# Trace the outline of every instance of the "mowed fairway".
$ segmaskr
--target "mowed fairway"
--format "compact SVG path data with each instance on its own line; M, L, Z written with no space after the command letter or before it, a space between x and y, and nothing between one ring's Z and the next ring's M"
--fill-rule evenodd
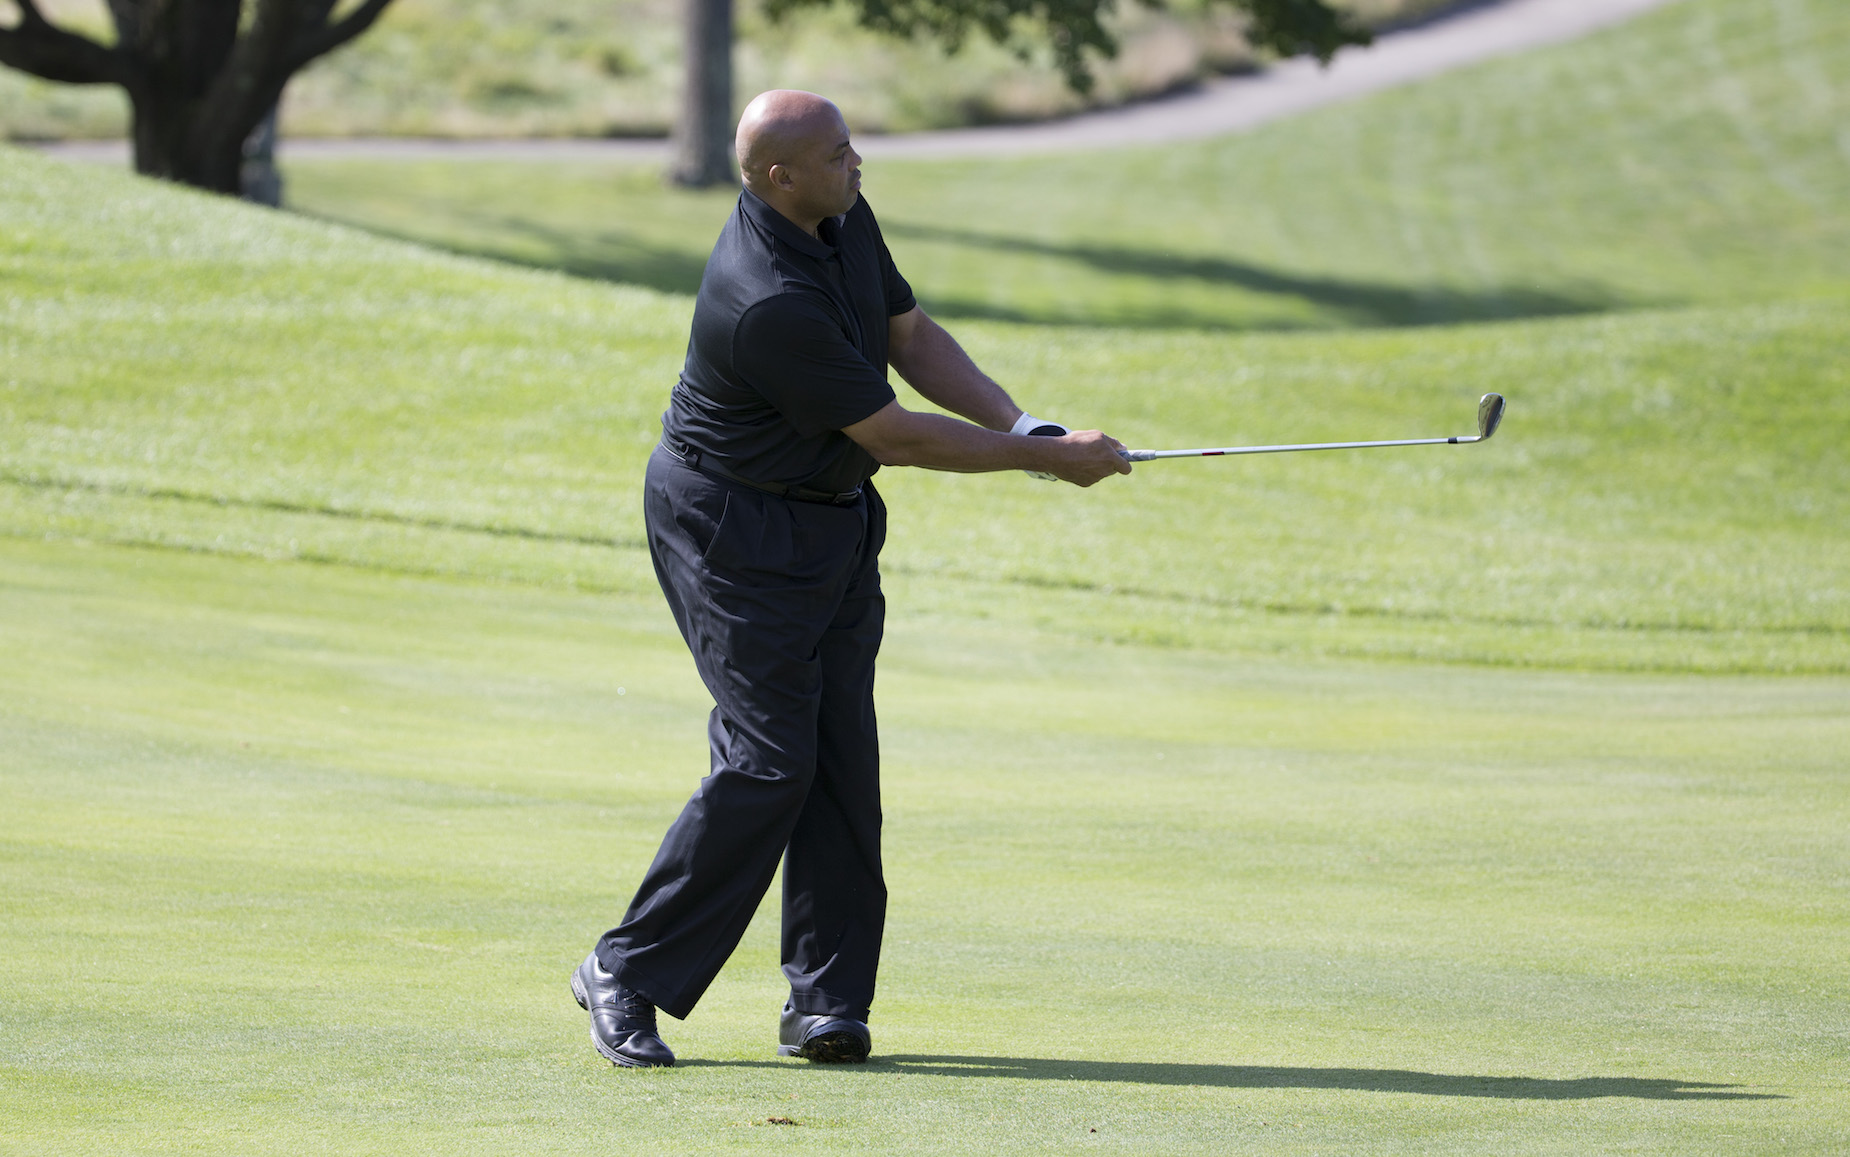
M0 149L0 970L0 1148L23 1153L1028 1152L1240 1153L1843 1152L1850 1139L1850 432L1848 155L1827 115L1843 98L1805 62L1846 56L1831 4L1682 2L1630 30L1211 147L1208 171L1292 170L1371 115L1414 126L1423 100L1491 114L1582 51L1617 59L1625 42L1717 46L1695 69L1647 53L1663 107L1741 107L1786 130L1752 139L1760 167L1718 169L1722 195L1670 180L1651 219L1622 178L1700 168L1689 138L1586 132L1574 171L1588 195L1526 234L1521 204L1488 214L1478 255L1510 274L1400 263L1387 239L1435 204L1410 175L1363 245L1300 250L1380 295L1329 301L1151 298L1096 260L1001 279L1062 286L1083 325L1026 295L957 331L1036 410L1098 422L1142 446L1467 433L1478 392L1510 395L1507 424L1488 446L1150 465L1095 490L888 470L890 632L880 680L891 914L869 1066L823 1070L772 1056L781 988L773 904L690 1021L665 1023L676 1069L621 1073L593 1053L565 976L625 903L666 825L705 768L704 696L640 550L636 481L686 338L687 297L515 270ZM1525 188L1511 158L1435 130L1431 172L1491 192ZM1562 85L1547 124L1597 126L1613 90ZM920 262L950 300L972 282L949 249ZM1483 288L1524 283L1561 295L1583 278L1573 309ZM1147 323L1146 310L1227 322L1192 330ZM999 191L1047 179L1026 166L992 174ZM1275 205L1301 187L1283 176L1248 192ZM1389 322L1306 334L1228 331ZM1597 260L1565 245L1583 219ZM984 223L1032 239L1033 221Z
M694 1019L668 1027L685 1062L667 1073L616 1073L592 1053L563 977L619 905L701 764L704 697L659 612L628 599L131 549L12 541L0 546L5 602L6 1131L19 1151L376 1152L696 1150L1236 1152L1833 1151L1850 1132L1844 1058L1848 718L1843 680L1656 677L1230 660L1176 650L1064 644L1027 631L902 615L883 672L891 920L872 1065L842 1072L774 1060L775 915L767 911Z

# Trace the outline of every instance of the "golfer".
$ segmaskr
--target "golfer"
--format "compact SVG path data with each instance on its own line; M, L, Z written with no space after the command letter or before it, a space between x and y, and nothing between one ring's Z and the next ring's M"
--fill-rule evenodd
M746 107L735 138L744 190L709 259L696 301L685 364L663 418L663 437L647 465L644 500L647 536L658 579L715 705L708 724L712 768L670 829L627 911L571 976L598 1052L621 1067L672 1065L674 1056L657 1031L656 1009L685 1019L731 954L783 859L782 966L791 990L780 1024L778 1053L822 1061L864 1061L885 912L873 683L885 612L876 560L886 534L885 508L870 479L882 464L970 472L1026 469L1084 486L1129 470L1118 442L1097 431L1073 433L1026 415L919 306L890 257L872 210L860 196L859 158L836 106L805 91L767 91ZM969 421L903 408L886 378L889 365L925 399Z

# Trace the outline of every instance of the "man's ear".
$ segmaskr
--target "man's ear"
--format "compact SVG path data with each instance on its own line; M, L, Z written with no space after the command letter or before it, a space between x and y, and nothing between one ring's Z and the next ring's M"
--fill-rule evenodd
M768 182L775 187L788 191L794 188L794 180L793 176L786 167L779 163L774 163L768 169L766 175Z

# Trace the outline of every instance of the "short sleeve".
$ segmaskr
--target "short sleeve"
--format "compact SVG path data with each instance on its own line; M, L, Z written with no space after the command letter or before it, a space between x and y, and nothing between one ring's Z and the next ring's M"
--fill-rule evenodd
M915 296L908 282L898 270L881 236L878 245L881 270L889 318L910 312L917 304Z
M878 252L880 272L888 317L895 317L909 312L917 306L916 298L908 282L898 270L884 241L884 237L870 206L863 198L856 207L866 215Z
M811 438L860 422L894 401L897 396L883 374L857 350L822 306L797 294L786 293L767 298L748 308L734 332L732 362L735 372L780 412L802 437Z

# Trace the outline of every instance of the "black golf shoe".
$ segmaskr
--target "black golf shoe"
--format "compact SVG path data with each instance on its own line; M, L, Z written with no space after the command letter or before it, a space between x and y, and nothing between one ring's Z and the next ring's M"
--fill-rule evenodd
M673 1065L676 1058L658 1034L655 1006L639 994L622 985L615 976L604 969L593 952L571 975L571 988L577 1004L590 1013L590 1035L598 1052L619 1067L660 1067Z
M871 1048L871 1034L865 1023L843 1017L799 1013L787 1001L780 1019L780 1043L777 1051L779 1056L799 1056L815 1062L834 1063L846 1062L859 1063L867 1061Z

